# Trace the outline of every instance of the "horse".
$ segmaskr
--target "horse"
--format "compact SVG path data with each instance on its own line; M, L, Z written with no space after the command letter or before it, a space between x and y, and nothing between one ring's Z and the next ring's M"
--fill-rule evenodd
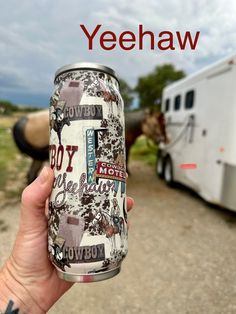
M158 144L161 142L167 143L170 141L169 140L166 133L166 123L164 113L156 111L150 111L145 117L143 121L142 120L142 125L141 130L142 128L142 133L146 135L146 137L152 139L154 143Z
M113 217L103 211L102 212L99 208L96 213L92 221L92 225L94 225L99 224L99 225L106 236L110 241L111 243L111 251L113 255L117 252L116 241L116 235L119 234L121 241L121 248L125 247L124 246L124 227L125 229L124 219L121 217L117 217L115 216Z
M135 142L138 137L139 136L143 133L142 128L142 124L145 120L148 113L146 110L137 110L139 111L135 111L125 112L125 134L126 154L126 168L128 173L130 174L130 172L128 166L129 162L130 150L132 146Z
M31 113L17 121L13 128L13 137L16 144L21 152L29 156L33 159L30 168L27 173L27 184L31 183L37 176L44 162L48 160L49 156L49 114L47 109L36 113ZM154 112L150 112L147 110L139 110L137 111L125 112L125 133L126 155L126 168L128 173L130 173L128 167L129 156L131 146L133 145L139 135L144 134L149 138L151 138L157 143L161 140L168 141L165 130L165 123L163 114ZM52 125L54 123L51 119L51 128L56 128L56 125ZM59 141L60 143L60 138L58 135Z
M12 131L13 138L17 147L22 153L32 158L31 164L26 176L27 178L27 183L30 184L37 176L44 162L48 160L49 156L49 114L48 110L43 110L35 113L31 113L26 116L21 117L14 125Z

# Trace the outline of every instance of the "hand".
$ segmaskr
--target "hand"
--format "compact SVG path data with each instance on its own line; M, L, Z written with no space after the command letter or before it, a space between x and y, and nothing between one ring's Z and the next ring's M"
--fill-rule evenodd
M47 312L52 305L74 284L62 280L58 278L56 270L48 259L47 244L47 218L45 213L46 201L51 191L54 177L51 168L45 167L37 179L32 183L23 191L22 198L20 224L13 250L11 255L6 263L0 273L0 309L7 304L10 299L14 301L17 307L24 311L35 314ZM133 207L133 201L131 198L127 198L127 207L129 211Z

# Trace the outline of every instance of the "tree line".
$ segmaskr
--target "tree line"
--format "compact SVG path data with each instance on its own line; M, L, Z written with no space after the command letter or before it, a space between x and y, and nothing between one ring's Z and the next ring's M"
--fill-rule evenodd
M185 72L181 70L177 70L174 65L171 64L157 65L152 72L144 76L139 77L137 84L134 88L131 88L128 83L124 80L120 78L120 91L124 101L126 111L129 111L133 109L132 106L135 94L139 97L139 109L149 108L153 110L159 111L160 109L163 89L168 85L175 81L185 77ZM27 107L20 107L8 101L4 100L0 100L0 114L8 115L14 112L27 112L39 110L39 108Z
M133 90L122 78L120 81L120 88L121 94L124 100L126 110L132 109L132 105L134 97L134 94L137 94L139 101L139 109L150 108L159 111L160 109L163 89L168 85L186 76L185 72L181 70L177 70L174 65L170 64L163 64L165 65L156 66L154 70L150 73L145 76L139 77L137 84Z
M39 110L41 109L39 108L38 108L27 106L21 107L16 105L9 101L5 100L0 100L0 115L11 115L12 113L21 112L33 112Z

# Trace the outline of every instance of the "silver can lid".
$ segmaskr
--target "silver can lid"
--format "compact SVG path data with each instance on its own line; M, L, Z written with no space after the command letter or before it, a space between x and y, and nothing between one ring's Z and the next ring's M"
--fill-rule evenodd
M84 63L79 63L69 64L62 67L57 70L55 74L55 79L60 75L63 73L75 70L98 70L106 73L109 74L118 80L116 74L114 70L109 67L95 63L91 63L83 62Z

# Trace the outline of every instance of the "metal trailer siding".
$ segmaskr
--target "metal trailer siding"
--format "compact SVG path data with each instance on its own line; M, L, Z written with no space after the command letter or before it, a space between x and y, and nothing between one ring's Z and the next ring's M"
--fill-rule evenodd
M193 189L208 201L214 203L236 210L236 192L234 192L234 185L236 189L236 171L234 165L236 165L236 136L232 136L236 133L236 107L234 104L236 101L236 72L235 59L229 58L225 61L219 63L188 78L179 81L165 88L163 94L162 111L164 111L165 103L165 98L171 98L171 111L166 113L167 125L167 129L169 135L174 133L178 132L178 125L180 126L186 116L194 112L195 118L194 145L187 145L183 146L184 142L178 143L173 147L163 146L164 151L169 152L173 160L175 179ZM194 88L196 92L196 100L194 108L185 112L182 105L182 109L177 112L173 111L173 100L175 95L181 94L183 99L186 92ZM179 161L188 163L196 161L199 167L193 171L181 171L178 165Z

